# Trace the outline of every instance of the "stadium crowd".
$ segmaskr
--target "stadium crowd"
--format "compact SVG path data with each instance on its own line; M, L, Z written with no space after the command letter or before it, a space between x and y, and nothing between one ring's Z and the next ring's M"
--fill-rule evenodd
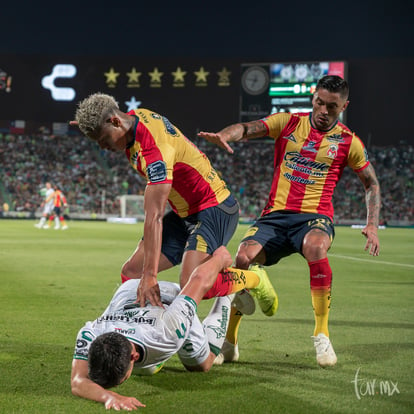
M40 191L48 180L62 188L70 206L69 213L82 213L119 215L120 209L118 196L124 194L143 194L145 183L125 161L123 154L101 151L93 142L78 135L56 136L44 131L36 134L24 135L4 133L0 135L0 160L1 164L0 207L3 211L24 211L33 214L39 209L42 199ZM235 150L233 156L200 138L194 138L194 142L209 158L216 169L225 179L234 195L238 198L241 210L241 216L252 219L259 215L266 202L273 171L273 148L272 141L263 140L259 142L243 142L231 144ZM391 147L369 147L369 157L374 166L381 185L382 203L381 219L384 224L397 221L414 225L414 188L414 146L402 143ZM351 220L365 221L365 209L364 194L357 176L347 167L334 193L335 221L339 223Z

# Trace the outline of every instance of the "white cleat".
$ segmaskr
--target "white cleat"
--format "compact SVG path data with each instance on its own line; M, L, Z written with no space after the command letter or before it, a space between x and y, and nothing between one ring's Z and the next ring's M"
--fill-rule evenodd
M335 353L332 345L329 338L322 333L320 333L316 336L310 337L313 339L316 352L316 359L318 364L323 368L335 365L337 361L337 357Z
M255 312L256 306L254 299L247 289L243 289L235 294L232 304L236 309L244 315L251 315Z
M239 359L239 353L238 344L232 344L225 339L220 353L215 359L213 364L216 365L221 365L225 362L237 362Z
M63 230L67 230L68 228L68 226L66 225L61 228Z

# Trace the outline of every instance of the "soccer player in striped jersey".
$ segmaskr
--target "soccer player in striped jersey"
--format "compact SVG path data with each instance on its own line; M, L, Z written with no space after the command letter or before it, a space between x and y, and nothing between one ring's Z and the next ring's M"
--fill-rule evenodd
M380 187L373 166L369 162L366 149L357 135L339 121L339 116L348 106L349 85L341 77L328 75L318 81L312 101L312 113L277 113L260 120L230 125L217 133L201 132L197 134L233 154L230 142L269 136L275 140L274 155L274 172L268 200L260 217L249 229L240 243L235 262L236 267L246 269L253 263L269 266L275 264L282 258L298 252L307 260L309 268L311 296L315 319L313 339L318 363L322 367L336 365L337 358L329 338L328 320L331 298L332 272L327 255L334 237L332 195L346 165L353 169L363 184L366 194L367 222L361 233L367 238L365 248L372 256L378 256L380 248L377 232L379 222L380 202ZM226 343L229 360L237 349L237 336L233 335L232 342ZM234 316L230 324L236 333L241 316Z
M152 305L162 306L157 278L158 273L181 263L180 286L184 286L193 270L200 264L211 259L214 252L219 246L226 246L238 226L239 207L226 185L212 166L205 154L183 135L181 131L165 117L153 111L141 108L125 113L120 110L117 103L113 97L105 94L95 93L79 103L76 113L76 120L70 123L78 126L85 135L97 142L100 148L113 151L124 151L129 163L147 182L144 197L145 216L143 237L136 249L122 267L121 277L123 281L133 278L142 278L138 290L138 301L143 307L148 300ZM266 304L262 303L262 311L270 316L276 312L277 299L276 295ZM171 205L172 211L165 214L167 202Z
M67 231L68 227L64 218L63 212L63 208L67 207L67 201L65 196L61 190L58 185L56 185L53 192L45 201L45 203L52 202L53 204L53 214L50 214L48 224L43 228L49 228L53 220L55 221L54 229L57 230L61 229Z

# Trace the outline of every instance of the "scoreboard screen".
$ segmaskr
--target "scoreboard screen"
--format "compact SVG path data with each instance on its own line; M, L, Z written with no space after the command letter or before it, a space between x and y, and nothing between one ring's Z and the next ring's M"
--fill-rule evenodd
M241 71L240 122L246 122L259 119L275 112L310 112L312 108L312 97L319 79L326 75L338 75L347 80L347 64L343 61L327 62L297 62L275 63L242 64ZM345 121L344 114L341 114L341 121Z

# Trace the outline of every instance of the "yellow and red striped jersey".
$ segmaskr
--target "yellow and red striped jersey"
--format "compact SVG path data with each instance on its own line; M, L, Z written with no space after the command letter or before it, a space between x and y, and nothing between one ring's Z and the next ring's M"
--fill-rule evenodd
M268 116L262 120L268 131L268 136L275 139L274 170L272 183L268 201L262 213L264 215L274 211L286 210L303 213L316 213L326 215L332 219L334 214L332 202L332 198L335 187L347 165L356 172L361 171L369 165L367 153L361 140L343 124L338 122L328 131L320 131L312 126L311 119L311 113L278 113Z
M202 152L175 127L167 118L147 109L139 108L127 113L136 116L135 133L135 142L125 152L131 166L141 175L147 179L147 185L166 183L171 183L172 187L169 197L169 203L174 211L182 218L217 205L225 200L230 194L225 182L218 175L206 155Z
M55 190L54 195L54 206L57 207L61 207L67 203L66 200L66 198L60 190Z

